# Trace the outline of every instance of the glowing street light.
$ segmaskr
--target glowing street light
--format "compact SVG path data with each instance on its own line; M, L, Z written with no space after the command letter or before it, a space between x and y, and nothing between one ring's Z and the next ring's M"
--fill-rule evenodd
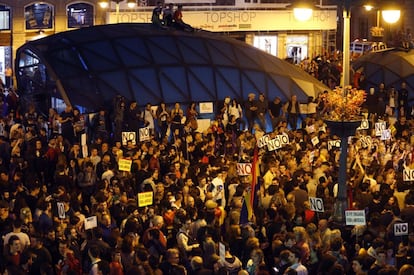
M301 0L293 2L290 6L293 10L293 13L296 20L301 21L307 21L312 17L314 5L310 2L305 0L299 1Z
M120 3L124 1L125 0L101 0L97 3L101 6L100 7L105 9L109 7L110 3L111 2L115 2L116 6L116 13L117 23L119 23L119 17L120 7ZM128 8L133 8L136 6L137 2L136 0L126 0Z

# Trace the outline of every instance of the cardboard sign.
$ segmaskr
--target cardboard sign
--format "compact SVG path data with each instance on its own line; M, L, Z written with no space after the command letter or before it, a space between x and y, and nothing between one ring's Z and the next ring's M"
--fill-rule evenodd
M346 225L366 225L366 223L365 210L347 210L345 211Z
M391 131L390 129L386 129L386 130L381 131L381 138L379 139L383 140L387 140L391 139Z
M263 136L258 140L257 145L260 149L261 148L267 145L268 140L270 139L269 135L265 135Z
M386 123L384 122L378 122L376 123L375 124L375 135L377 136L381 136L382 131L386 130Z
M142 141L147 141L151 139L150 131L149 127L144 127L146 128L140 128L139 131L139 140Z
M357 128L362 130L366 129L369 129L369 123L367 119L365 119L361 121L361 125Z
M403 181L414 181L414 169L404 169L403 172Z
M92 229L96 227L97 227L97 216L93 216L86 218L84 222L85 230Z
M273 151L277 149L282 148L282 144L280 139L279 136L275 136L277 137L273 139L268 141L267 145L268 149L268 151Z
M316 136L312 138L311 141L314 146L318 144L319 142L319 140L317 136Z
M311 210L317 212L324 212L324 208L323 201L321 198L309 197L310 207Z
M151 192L146 192L138 193L137 197L138 199L138 207L142 207L152 205L153 203L153 192L149 191Z
M368 147L372 144L372 140L370 136L364 136L360 138L361 145L363 148L367 148Z
M219 255L222 261L225 261L225 254L226 250L225 249L225 245L221 242L219 242Z
M240 176L246 176L251 174L252 170L252 164L250 163L237 163L236 167L237 173Z
M341 146L341 140L329 140L328 143L328 150L331 150L336 148L340 148Z
M394 226L394 235L397 236L401 236L408 235L409 232L408 223L395 223Z
M131 171L132 161L133 160L125 159L121 159L123 158L119 159L118 163L119 171L124 171L129 172Z
M58 217L61 219L65 219L65 212L64 203L62 202L57 202Z
M136 132L122 132L121 135L122 145L125 146L126 146L128 141L132 141L132 144L135 145L136 145Z

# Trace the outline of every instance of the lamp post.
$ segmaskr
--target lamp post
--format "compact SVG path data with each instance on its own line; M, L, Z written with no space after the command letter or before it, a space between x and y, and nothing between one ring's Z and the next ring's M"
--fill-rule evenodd
M363 6L367 12L369 12L374 9L376 9L376 26L371 28L371 35L374 37L383 37L384 32L384 28L381 25L381 18L385 22L389 24L391 24L396 23L399 19L401 15L401 11L393 4L391 5L388 3L382 7L375 6L371 4L367 4Z
M116 6L115 5L116 17L116 23L119 23L120 4L120 3L126 1L124 0L101 0L97 3L101 6L100 7L105 9L109 7L111 2L114 2ZM127 4L127 5L129 8L133 8L135 7L137 3L136 0L126 0Z

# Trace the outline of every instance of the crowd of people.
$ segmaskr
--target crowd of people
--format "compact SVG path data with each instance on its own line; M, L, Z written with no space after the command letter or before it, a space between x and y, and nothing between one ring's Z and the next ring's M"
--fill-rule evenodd
M68 105L62 113L51 108L47 117L40 116L32 104L25 112L16 112L19 98L1 98L2 116L0 123L0 230L3 255L0 259L0 269L6 274L304 274L414 274L414 240L412 236L414 216L414 193L411 189L412 179L403 177L404 171L410 171L413 159L413 122L405 104L405 93L403 87L397 93L392 89L385 91L384 87L373 88L365 103L370 127L358 131L349 141L347 172L348 205L350 209L360 209L366 211L366 223L355 226L335 223L332 210L337 194L339 158L340 150L322 119L324 112L324 94L309 100L307 113L303 114L295 95L287 103L278 98L268 102L264 94L251 93L244 102L226 97L217 107L217 114L208 129L199 132L197 104L192 103L184 110L179 102L171 109L163 102L155 110L149 102L142 110L134 100L130 102L119 96L114 99L113 112L103 108L89 120L79 110ZM276 149L269 149L263 141L266 134L270 140L280 135L288 137L288 142ZM385 122L393 135L390 139L381 140L373 126L380 121ZM138 137L125 140L123 133L139 132L141 128L149 128L150 138L142 142ZM252 186L252 175L239 167L258 163L257 183ZM322 199L325 212L315 212L309 202L309 197ZM395 235L394 224L407 223L409 231ZM139 194L152 194L144 207ZM245 217L248 202L253 203L253 213ZM127 170L122 163L126 159L130 164ZM254 200L247 200L247 194L254 195ZM378 108L380 101L385 103L385 108ZM391 99L394 94L400 96L400 100Z
M194 32L196 29L191 26L191 25L184 22L182 12L183 8L182 4L177 5L177 7L174 11L174 5L175 4L171 3L165 6L162 2L157 2L157 6L153 10L151 20L152 24L158 28L166 30L169 29L176 29L185 31L190 32Z

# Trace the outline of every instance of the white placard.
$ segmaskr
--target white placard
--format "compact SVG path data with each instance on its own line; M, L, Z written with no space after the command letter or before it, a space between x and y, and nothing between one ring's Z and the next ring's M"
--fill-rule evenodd
M267 141L268 142L270 138L269 135L265 135L263 136L258 140L257 145L260 149L261 148L267 145Z
M58 217L61 219L65 219L66 215L65 217L65 212L64 203L62 202L57 202Z
M386 129L386 130L381 131L381 138L379 139L383 140L387 140L391 139L391 131L390 129Z
M318 144L319 143L319 139L318 136L314 136L311 140L311 141L314 146Z
M366 221L365 210L347 210L345 211L346 225L366 225Z
M269 140L267 144L268 150L269 151L273 151L282 147L282 144L280 140L279 136L277 136L273 139Z
M142 141L147 141L151 139L150 131L149 127L143 127L145 128L140 128L139 131L139 140Z
M225 261L225 251L226 253L225 245L221 242L219 242L219 255L222 261Z
M311 125L306 127L307 132L310 133L314 133L315 131L315 125L313 124Z
M375 132L376 136L381 136L382 131L385 130L386 130L386 123L384 122L379 122L375 123Z
M403 172L403 181L414 181L414 169L404 169Z
M340 148L341 146L341 140L329 140L328 143L328 150L331 150L333 148Z
M309 197L310 207L311 210L313 211L320 212L324 212L324 208L323 201L321 198Z
M250 163L237 163L236 169L239 176L246 176L251 174L252 170L252 164Z
M122 145L125 146L126 146L128 141L132 141L132 144L135 145L136 145L136 132L122 132L121 134L122 140L121 138L122 142Z
M84 222L85 230L92 229L96 227L97 227L97 216L93 216L86 218Z
M290 144L289 143L289 136L286 134L281 134L283 135L278 135L279 138L281 142L282 146Z
M360 138L360 141L363 148L366 148L372 144L372 140L370 136L364 136Z
M366 119L365 119L361 121L361 125L357 128L362 130L366 129L369 129L369 121Z
M86 133L82 133L84 134L81 134L81 146L86 145L87 145L87 137Z
M212 113L214 112L213 105L214 107L213 102L200 102L199 105L199 113L201 114L205 114Z
M401 236L408 235L409 231L408 223L395 223L394 226L394 235L397 236Z
M89 151L88 152L88 147L86 144L82 146L82 155L84 158L88 157Z

